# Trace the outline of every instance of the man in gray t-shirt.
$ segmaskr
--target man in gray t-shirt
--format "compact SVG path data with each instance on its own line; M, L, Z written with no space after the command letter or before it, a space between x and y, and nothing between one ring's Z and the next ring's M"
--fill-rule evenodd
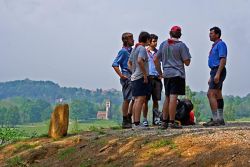
M141 32L139 36L139 43L136 44L130 55L129 62L128 60L129 69L131 69L132 73L131 78L132 90L132 94L135 99L133 107L133 115L135 127L134 126L135 129L140 128L141 128L140 123L140 119L142 107L146 100L146 96L150 93L150 89L148 81L148 70L149 72L148 65L148 59L147 52L145 46L149 45L150 34L147 32Z
M182 128L180 125L176 124L175 119L176 110L177 102L178 95L185 95L185 72L184 63L187 67L190 63L191 57L188 47L182 42L178 40L181 36L181 29L178 25L171 28L170 35L171 38L165 41L161 44L156 57L154 61L157 69L158 73L163 76L164 80L165 94L166 98L163 107L163 117L162 128L168 128L167 116L169 119L169 126L172 128ZM163 74L160 66L160 61L162 64Z

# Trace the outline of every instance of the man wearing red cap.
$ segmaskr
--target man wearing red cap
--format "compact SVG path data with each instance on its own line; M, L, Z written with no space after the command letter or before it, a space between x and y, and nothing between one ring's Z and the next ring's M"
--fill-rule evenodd
M184 65L189 66L191 60L191 56L188 48L183 42L179 40L182 34L180 26L173 26L170 31L170 39L168 39L161 44L154 61L158 72L164 79L165 95L165 99L163 107L163 118L161 128L165 129L168 127L177 129L182 127L175 122L175 118L177 102L178 95L185 95L185 70ZM163 73L160 66L160 62L162 62Z

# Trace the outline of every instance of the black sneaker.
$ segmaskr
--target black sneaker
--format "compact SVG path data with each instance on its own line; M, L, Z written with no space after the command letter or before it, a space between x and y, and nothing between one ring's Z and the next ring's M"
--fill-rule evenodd
M169 123L168 126L172 129L182 129L182 127L179 123L175 121L174 123Z
M164 122L162 121L160 126L158 127L163 130L168 128L168 122Z
M122 129L127 129L132 128L132 124L129 122L127 121L129 120L126 120L122 122Z
M220 125L218 121L214 121L211 117L210 121L207 122L202 125L206 127L213 126L219 126ZM223 119L223 121L224 121L224 120ZM225 124L225 123L224 122L224 124Z
M224 126L225 124L225 123L224 119L221 119L217 121L218 124Z

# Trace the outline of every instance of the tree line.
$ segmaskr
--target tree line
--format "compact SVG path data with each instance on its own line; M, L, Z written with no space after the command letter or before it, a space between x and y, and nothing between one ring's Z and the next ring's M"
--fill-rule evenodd
M26 79L27 80L22 80L0 83L0 126L8 125L13 126L20 124L35 123L48 120L53 109L58 102L59 104L59 99L63 99L63 102L68 103L70 107L70 119L87 120L95 119L98 111L104 111L106 99L110 99L111 103L111 115L113 120L120 121L121 118L122 92L114 89L108 90L97 89L95 90L91 90L80 88L73 88L61 87L57 84L50 81L33 81ZM250 117L250 93L246 97L232 96L225 96L225 120L232 120ZM210 118L209 104L205 92L193 92L187 85L186 96L180 98L188 98L192 100L196 117L198 121L205 121ZM164 101L161 101L161 106Z

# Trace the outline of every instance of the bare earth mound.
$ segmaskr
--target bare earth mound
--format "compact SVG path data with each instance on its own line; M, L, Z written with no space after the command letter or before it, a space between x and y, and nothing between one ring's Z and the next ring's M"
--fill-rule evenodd
M141 166L145 167L156 166L196 166L200 167L205 166L250 166L250 123L231 123L224 126L209 128L205 128L199 125L187 127L180 130L159 130L155 127L150 128L150 130L132 131L134 130L119 130L103 129L91 132L83 132L77 135L66 137L56 141L48 138L42 138L19 142L0 148L0 166L22 166L61 167L107 166L107 167L120 166L128 167L133 166Z

